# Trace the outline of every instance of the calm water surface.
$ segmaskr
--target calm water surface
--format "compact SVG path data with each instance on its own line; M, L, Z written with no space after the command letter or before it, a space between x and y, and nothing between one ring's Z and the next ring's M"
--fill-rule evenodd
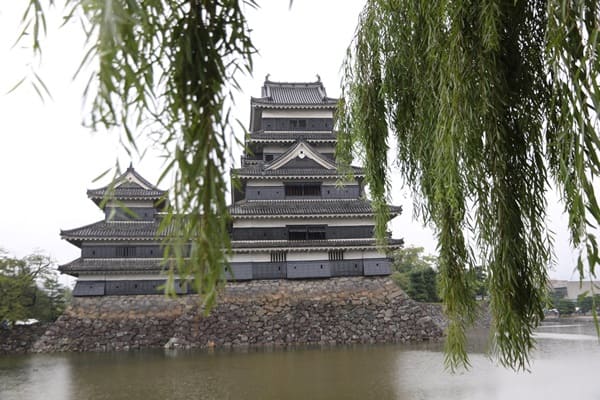
M442 344L363 346L340 348L236 352L181 352L149 351L103 354L65 354L0 357L0 400L27 399L55 400L108 399L146 400L155 399L448 399L525 399L529 400L600 399L600 348L592 323L565 323L544 324L537 333L538 348L534 356L531 373L516 373L493 365L485 355L485 333L475 334L471 341L471 370L452 375L444 370Z

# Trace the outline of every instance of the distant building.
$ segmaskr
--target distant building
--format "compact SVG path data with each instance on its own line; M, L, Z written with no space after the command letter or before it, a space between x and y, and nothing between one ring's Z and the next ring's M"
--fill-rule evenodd
M228 278L237 280L326 278L344 276L373 276L390 274L390 260L378 250L374 237L374 211L364 192L362 168L353 167L354 179L341 187L338 182L341 178L334 157L337 134L333 128L333 115L338 101L328 97L321 81L305 83L282 83L265 80L260 98L252 98L249 134L246 139L246 151L241 161L241 167L232 171L240 184L232 193L230 212L232 218L231 237L233 254L230 263L231 273ZM161 212L166 204L166 193L146 181L133 168L129 168L114 184L100 189L88 191L88 196L100 205L108 189L114 188L111 199L104 205L105 219L84 227L60 232L62 237L82 249L81 258L60 267L61 271L79 277L74 296L155 293L164 280L162 275L160 239L157 235ZM400 248L403 240L388 239L389 249ZM389 207L392 219L401 212L400 207ZM125 206L134 213L124 212L120 205Z
M561 280L551 280L550 283L550 290L556 297L561 298L567 298L568 296L567 283L569 281Z
M596 294L600 294L600 281L595 281L591 282L588 280L579 281L579 280L574 281L560 280L551 280L551 289L558 297L562 297L573 300L577 300L578 296L585 294L592 297L592 293Z

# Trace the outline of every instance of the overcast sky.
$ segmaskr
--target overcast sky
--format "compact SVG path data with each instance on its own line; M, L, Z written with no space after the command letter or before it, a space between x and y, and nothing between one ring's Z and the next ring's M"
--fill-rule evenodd
M72 77L83 55L83 35L76 23L59 29L60 19L49 19L49 37L43 44L44 53L39 71L54 99L41 102L32 87L23 86L11 94L4 95L30 68L32 60L30 50L11 47L17 35L18 25L24 2L11 2L0 7L0 247L20 257L40 248L62 264L79 257L79 249L60 239L59 229L71 229L102 219L102 213L86 195L86 189L103 186L107 181L92 182L100 173L113 166L117 160L125 167L131 160L136 170L155 183L161 173L160 151L151 149L141 158L128 156L119 145L119 132L92 132L81 125L84 115L82 96L86 75L74 81ZM318 1L314 0L295 0L290 11L286 0L260 1L261 9L247 10L254 43L260 53L254 58L254 74L239 80L244 91L237 96L235 114L247 127L250 113L249 96L258 96L266 73L275 81L314 81L319 73L330 97L339 97L340 69L346 49L352 38L363 0ZM393 237L404 238L407 245L424 246L429 253L435 253L435 244L431 232L412 219L411 197L400 189L396 178L391 203L404 206L404 214L392 221ZM549 206L552 219L549 223L556 236L557 268L549 273L553 278L568 279L572 277L574 257L569 249L565 218L555 197L551 196Z

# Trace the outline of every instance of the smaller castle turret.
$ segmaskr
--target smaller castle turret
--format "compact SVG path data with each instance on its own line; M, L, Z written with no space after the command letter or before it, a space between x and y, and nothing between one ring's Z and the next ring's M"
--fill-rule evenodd
M104 210L105 217L100 221L78 228L61 231L61 237L81 249L81 257L58 268L62 272L79 278L73 292L74 296L159 293L158 289L165 281L161 275L163 256L161 241L164 234L159 232L160 214L167 204L167 192L155 187L130 166L124 173L107 186L87 191L88 197Z

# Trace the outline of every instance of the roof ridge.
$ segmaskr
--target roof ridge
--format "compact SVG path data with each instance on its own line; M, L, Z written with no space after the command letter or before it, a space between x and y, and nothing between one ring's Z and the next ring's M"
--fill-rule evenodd
M154 190L166 193L166 191L162 190L155 185L150 182L142 176L135 170L131 164L122 174L117 177L113 179L110 183L102 187L94 189L88 189L88 192L105 191L112 185L113 189L119 188L120 184L127 182L131 182L125 178L127 178L128 174L132 174L140 183L142 183L142 189L147 190ZM143 186L147 186L145 189Z
M311 81L296 82L292 81L276 81L270 80L267 78L264 82L263 86L264 85L270 84L268 85L290 86L305 86L303 87L313 86L317 87L319 86L323 87L323 83L321 80Z

